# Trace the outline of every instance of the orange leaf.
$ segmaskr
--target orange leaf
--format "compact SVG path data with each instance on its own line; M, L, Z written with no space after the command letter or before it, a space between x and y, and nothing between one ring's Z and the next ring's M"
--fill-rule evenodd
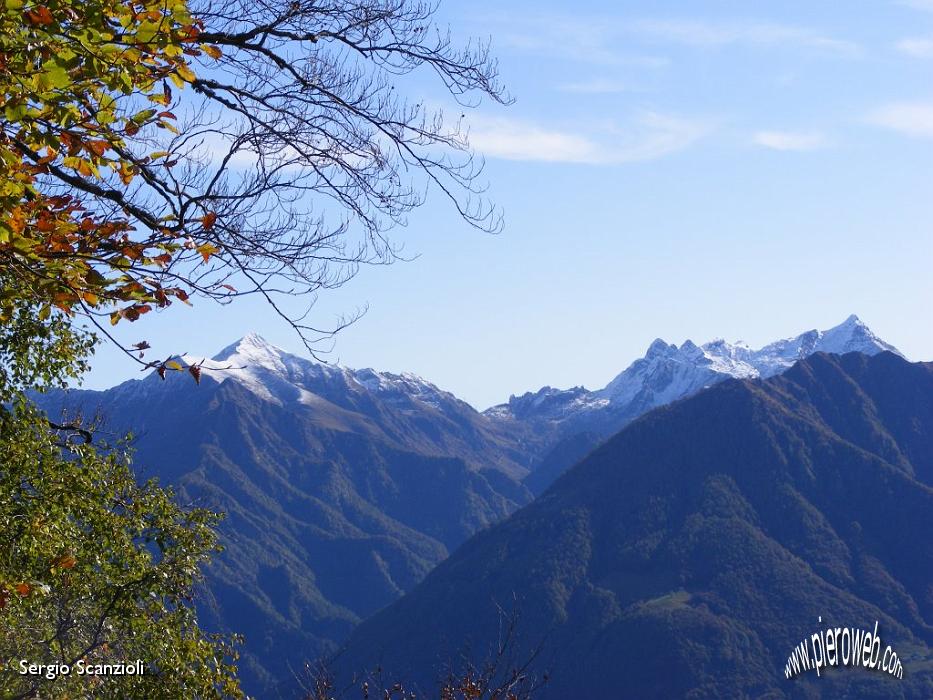
M210 212L200 219L203 227L206 230L210 230L213 226L217 218L216 213Z
M135 173L133 168L126 163L121 163L120 165L119 174L120 178L124 185L128 185L134 177Z
M11 212L9 216L9 226L14 233L20 234L24 231L26 223L26 215L21 207L15 207Z
M54 160L57 155L57 151L50 146L46 146L46 155L39 160L37 164L43 165L47 164Z
M110 146L109 142L104 140L91 140L86 143L86 148L101 158L106 152Z
M222 52L220 48L213 45L208 45L206 44L201 47L206 54L212 58L216 60L222 58Z
M31 586L26 583L19 583L14 587L16 591L20 596L24 597L28 595L31 590Z
M48 8L44 6L39 6L34 9L30 9L25 13L27 20L31 23L45 26L53 23L54 19Z
M63 555L56 560L55 565L56 566L63 569L69 569L73 568L76 564L77 560L73 555L67 554L69 555Z

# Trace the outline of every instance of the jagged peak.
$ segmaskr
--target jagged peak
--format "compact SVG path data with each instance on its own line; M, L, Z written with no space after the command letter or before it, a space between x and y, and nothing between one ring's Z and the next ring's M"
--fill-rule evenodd
M649 357L666 353L672 350L676 350L676 345L670 345L660 338L656 338L649 346L646 353L646 357Z

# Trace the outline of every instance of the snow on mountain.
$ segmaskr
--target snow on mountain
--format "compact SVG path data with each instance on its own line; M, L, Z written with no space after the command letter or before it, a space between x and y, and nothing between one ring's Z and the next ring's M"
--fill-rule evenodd
M825 331L813 330L754 350L742 342L731 343L718 339L700 346L687 339L680 347L658 339L651 344L643 358L638 359L600 390L590 391L581 386L568 389L545 387L486 410L485 416L497 423L513 421L609 431L653 408L689 395L726 378L772 377L815 352L843 353L855 351L871 354L897 350L876 336L863 322L853 315L837 326ZM282 405L297 403L313 406L327 400L344 406L369 398L395 410L432 409L442 412L456 412L469 408L463 402L415 374L382 372L367 368L357 370L298 357L269 343L255 333L249 333L211 358L181 356L182 364L202 366L202 381L236 381L260 398ZM603 416L594 427L590 416Z
M850 352L859 352L872 355L885 351L901 354L896 348L880 339L856 315L852 315L839 325L824 332L812 330L794 338L777 341L765 347L753 354L753 363L761 376L766 377L781 373L797 361L817 352L824 352L834 354L844 354Z
M451 402L462 403L455 397L416 375L409 373L396 374L368 369L356 370L337 365L330 365L296 356L270 343L255 333L251 332L210 359L186 354L179 359L185 366L198 365L202 370L202 381L226 382L235 380L260 398L281 405L297 402L312 406L324 396L330 400L335 393L369 394L390 405L404 406L413 401L438 410Z
M852 315L841 324L825 331L812 330L792 338L777 341L755 351L743 342L731 343L718 339L699 346L687 339L680 347L658 339L650 345L644 357L635 361L601 390L589 391L580 386L566 391L548 387L519 397L511 396L509 402L487 410L486 415L494 419L541 422L552 424L564 423L577 430L584 428L606 433L617 430L626 422L651 409L685 397L727 378L765 378L781 373L799 360L818 352L839 354L858 352L872 355L885 351L900 352L874 334L857 316ZM600 414L598 421L587 417Z

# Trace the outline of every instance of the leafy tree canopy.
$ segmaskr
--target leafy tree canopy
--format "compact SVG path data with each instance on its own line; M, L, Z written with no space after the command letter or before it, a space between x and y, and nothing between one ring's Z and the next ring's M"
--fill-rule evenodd
M349 280L360 264L391 262L399 253L384 234L421 203L426 186L440 190L469 223L496 230L499 214L479 197L478 172L460 124L400 95L395 82L413 71L432 72L456 101L467 105L472 94L507 102L484 45L456 48L432 20L435 6L408 0L232 0L5 0L0 9L0 660L0 694L16 697L209 697L238 695L232 643L199 630L190 598L201 566L216 548L215 514L177 506L171 492L133 479L125 446L100 444L81 424L58 425L35 411L27 392L63 385L83 375L89 353L111 326L197 296L225 303L242 294L261 294L309 344L326 334L278 306L276 294L312 296ZM20 658L39 664L111 663L142 658L148 673L94 680L76 675L24 676L17 673ZM123 349L164 376L170 361L143 361L148 342Z
M239 696L231 642L200 631L190 599L201 566L217 547L213 527L218 517L202 509L183 510L175 503L172 492L152 483L136 484L123 447L107 450L84 443L64 449L29 406L21 402L12 410L0 411L0 694L4 697L198 698ZM89 666L143 660L144 675L89 676L76 673L79 662ZM20 675L22 659L31 664L67 664L72 672L52 679L44 675Z
M54 311L87 318L109 337L109 326L199 295L224 303L244 294L261 294L309 343L328 334L277 304L278 295L301 295L312 304L315 292L345 283L362 263L391 262L399 251L384 234L421 203L426 185L436 187L472 225L492 229L499 225L498 213L480 198L479 173L458 120L449 124L423 100L406 101L395 84L412 71L433 72L457 101L466 102L471 94L507 101L484 45L457 49L432 20L435 6L406 0L257 1L106 0L6 0L0 18L0 209L0 320L8 321L23 296L46 317ZM149 344L123 348L136 358Z

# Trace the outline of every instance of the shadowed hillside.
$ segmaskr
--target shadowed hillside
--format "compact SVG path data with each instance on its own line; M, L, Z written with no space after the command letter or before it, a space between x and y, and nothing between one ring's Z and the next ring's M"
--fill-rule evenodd
M306 660L333 650L359 621L407 592L469 535L527 503L531 495L518 481L528 470L519 459L530 459L516 439L500 432L470 406L417 377L331 367L286 354L255 336L248 336L205 363L200 387L185 373L169 373L165 382L154 375L101 392L86 391L56 392L36 397L51 414L100 413L103 419L97 440L134 430L138 476L154 476L178 489L183 501L194 501L227 514L220 531L226 549L208 569L208 587L200 601L202 619L213 629L228 629L246 635L242 668L245 689L266 698L273 686L292 678Z
M436 673L468 647L474 655L496 637L501 607L519 610L524 646L544 645L537 665L553 677L545 697L842 697L933 697L933 541L926 535L933 530L933 366L908 362L889 352L873 357L814 355L777 378L728 381L637 420L558 480L544 495L502 523L474 537L434 570L414 591L358 627L336 665L343 675L379 664L393 675L431 685ZM793 647L820 627L818 617L826 623L871 628L878 619L881 638L898 652L904 667L903 681L860 669L834 669L817 679L812 671L796 681L784 680L784 665Z

